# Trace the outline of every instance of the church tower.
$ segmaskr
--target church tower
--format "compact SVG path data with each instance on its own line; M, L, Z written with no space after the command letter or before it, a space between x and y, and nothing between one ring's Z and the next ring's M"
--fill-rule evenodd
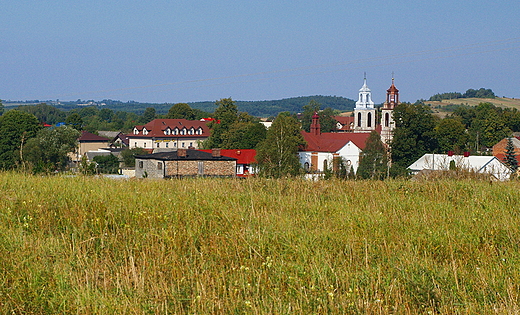
M393 110L399 103L399 90L395 87L393 75L392 76L392 83L390 87L387 91L386 100L382 108L381 123L381 138L382 142L387 144L390 143L393 137L393 131L395 128L395 123L393 119Z
M375 130L376 124L376 111L374 107L374 103L371 98L371 91L368 87L366 81L366 72L363 85L359 91L359 97L354 110L354 132L369 132Z

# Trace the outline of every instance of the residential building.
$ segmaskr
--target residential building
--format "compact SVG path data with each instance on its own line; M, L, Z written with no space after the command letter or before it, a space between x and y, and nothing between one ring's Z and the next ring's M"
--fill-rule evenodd
M96 151L99 149L108 147L110 143L109 139L90 133L86 131L82 131L82 133L78 139L78 146L75 152L70 155L72 162L77 165L81 160L83 156L89 151Z
M160 178L183 177L200 176L223 177L232 177L236 175L236 165L237 159L220 155L220 149L213 149L211 153L201 151L192 149L184 149L180 148L175 151L167 152L163 152L136 156L135 175L138 178Z
M205 140L209 137L210 132L206 121L201 121L181 119L156 119L144 125L139 125L134 127L132 133L127 135L130 148L138 147L151 150L158 148L168 148L173 149L182 148L186 149L189 148L193 149L198 148L200 142Z
M497 157L500 161L504 161L507 149L506 149L508 141L508 138L505 138L493 146L493 156ZM511 138L513 145L515 154L519 165L520 165L520 137L513 137Z

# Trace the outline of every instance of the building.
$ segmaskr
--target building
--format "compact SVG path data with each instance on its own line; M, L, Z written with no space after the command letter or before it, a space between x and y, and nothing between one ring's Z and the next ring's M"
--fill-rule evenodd
M493 146L493 156L497 157L500 161L504 161L506 156L508 138L505 138ZM520 139L517 137L512 137L511 139L518 164L520 165Z
M210 134L209 128L206 121L201 121L181 119L156 119L144 125L135 126L131 134L127 135L129 146L131 148L138 147L146 149L167 148L171 149L184 148L197 148L199 143L207 139Z
M463 155L439 154L425 154L411 165L409 167L413 175L425 170L432 171L447 171L454 168L461 170L465 170L482 174L488 174L497 180L509 180L512 171L504 164L494 156L471 156L468 154Z
M393 111L395 107L399 104L399 90L395 87L394 83L394 79L392 76L392 83L390 87L387 91L386 100L383 105L381 112L381 139L384 144L389 144L393 138L393 132L395 128L395 124L393 116Z
M359 97L354 110L354 132L369 132L376 129L376 110L373 103L371 96L371 91L367 85L366 75L365 73L364 83L359 92Z
M222 156L219 149L213 149L211 153L201 151L192 149L184 149L180 148L175 151L165 152L136 156L135 175L138 178L160 178L183 177L201 176L220 177L231 177L236 176L236 158Z
M301 133L306 143L305 147L301 148L298 154L301 164L307 172L314 173L322 173L327 169L335 168L334 159L341 157L346 167L352 169L355 173L359 165L359 160L360 154L365 147L365 143L370 134L369 132L361 133L362 132L338 133L320 133L319 117L316 112L312 119L311 128L311 132L306 132L302 130Z
M71 160L76 166L81 161L83 156L89 151L96 151L102 148L107 148L111 141L107 138L103 137L90 133L86 131L82 131L82 133L78 139L78 146L75 152L70 154Z
M222 156L230 157L236 159L236 175L240 177L245 177L256 174L257 172L255 165L256 163L255 156L256 158L256 150L252 149L221 149L220 152ZM211 153L213 150L199 150L204 152Z

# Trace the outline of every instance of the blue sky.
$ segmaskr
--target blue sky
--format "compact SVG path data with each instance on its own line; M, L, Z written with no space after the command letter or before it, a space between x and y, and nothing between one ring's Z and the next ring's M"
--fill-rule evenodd
M45 100L108 99L165 103L212 101L227 97L237 100L267 100L310 95L335 95L356 99L365 71L374 102L382 102L394 71L395 83L401 94L401 100L410 102L442 92L464 92L470 88L491 88L499 96L520 98L520 1L462 1L454 0L422 1L307 1L262 0L253 2L222 0L165 1L111 0L70 1L0 0L3 14L0 30L0 100Z

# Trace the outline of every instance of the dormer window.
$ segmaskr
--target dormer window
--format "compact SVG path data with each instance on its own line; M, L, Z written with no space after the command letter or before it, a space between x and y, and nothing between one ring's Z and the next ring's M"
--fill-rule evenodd
M175 135L178 135L179 131L178 128L176 128L173 130L173 134Z
M136 127L135 129L134 127L133 134L137 135L139 132L139 131Z
M202 135L203 133L203 129L199 127L197 131L198 136L199 135Z
M146 135L148 134L148 130L145 128L143 128L143 134Z
M186 135L187 130L185 129L187 128L183 128L181 131L181 135Z
M164 130L164 134L166 135L170 135L171 133L171 129L170 128L166 128L168 129Z
M189 132L190 135L193 135L195 132L194 128L192 127Z

